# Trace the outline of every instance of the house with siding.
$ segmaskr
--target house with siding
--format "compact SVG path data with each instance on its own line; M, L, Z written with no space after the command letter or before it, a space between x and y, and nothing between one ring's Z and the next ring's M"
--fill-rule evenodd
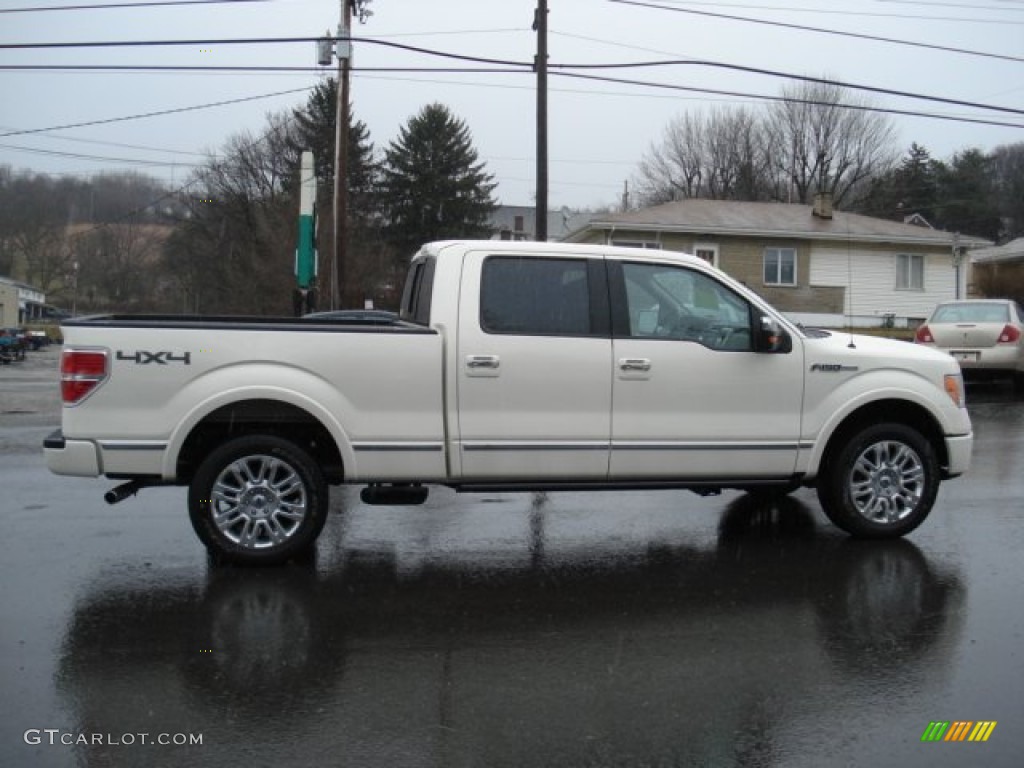
M566 236L565 241L675 250L695 254L748 286L794 320L809 325L842 326L914 326L925 319L938 302L967 296L968 266L962 249L990 245L989 241L909 224L834 210L827 196L821 196L811 205L690 199L623 213L598 215Z
M493 232L491 239L522 241L532 241L536 239L536 207L526 206L500 205L491 214L489 224ZM549 211L547 215L547 231L549 240L561 240L568 234L582 226L593 214L586 212L573 211L567 208L556 211Z

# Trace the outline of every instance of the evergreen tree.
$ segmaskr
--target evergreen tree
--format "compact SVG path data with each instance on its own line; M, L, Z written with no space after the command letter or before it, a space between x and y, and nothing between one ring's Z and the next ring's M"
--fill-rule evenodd
M916 213L920 215L934 225L938 198L938 177L945 167L942 163L932 159L928 150L915 142L897 167L875 180L867 201L861 208L862 213L900 221Z
M938 226L948 231L954 231L983 237L996 241L1000 235L1001 226L993 173L994 159L975 147L955 154L948 166L943 169L938 178L941 206L938 212Z
M464 121L455 118L445 106L436 103L427 106L409 120L386 150L382 176L382 208L388 224L387 237L405 259L423 242L453 238L481 238L490 236L489 217L497 205L491 194L496 186L493 175L486 173L472 142L470 132Z
M997 147L993 153L996 195L1004 228L1001 237L1006 241L1024 236L1024 141L1014 144Z

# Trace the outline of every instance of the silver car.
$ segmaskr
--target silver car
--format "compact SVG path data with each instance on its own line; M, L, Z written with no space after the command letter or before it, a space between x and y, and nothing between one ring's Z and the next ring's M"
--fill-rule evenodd
M1012 375L1016 384L1024 384L1024 310L1014 301L1002 299L947 301L938 305L928 320L916 330L915 342L932 346L949 354L958 361L965 374L987 372Z

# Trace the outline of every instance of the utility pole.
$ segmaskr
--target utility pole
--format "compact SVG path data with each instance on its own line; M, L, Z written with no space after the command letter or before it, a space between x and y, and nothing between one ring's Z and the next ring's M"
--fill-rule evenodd
M338 60L338 80L336 90L336 124L333 197L334 231L331 309L342 308L347 255L347 212L348 204L347 159L349 76L351 53L351 19L353 8L353 0L341 0L341 22L339 26L336 52Z
M547 226L548 192L547 102L547 21L548 9L547 0L538 0L533 27L537 34L537 52L535 60L535 69L537 73L536 139L537 143L536 154L536 186L535 239L542 242L548 239Z

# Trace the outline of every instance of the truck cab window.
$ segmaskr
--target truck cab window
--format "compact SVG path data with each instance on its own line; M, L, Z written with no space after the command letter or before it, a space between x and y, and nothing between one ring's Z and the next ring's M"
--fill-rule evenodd
M431 301L433 290L433 280L436 263L435 258L428 258L415 263L408 274L404 288L400 310L400 319L426 326L430 325Z
M583 260L493 256L484 260L481 280L480 313L481 326L486 333L497 334L583 336L591 333L587 263Z
M660 338L696 342L712 349L731 351L752 351L750 308L745 300L708 276L698 271L669 266L625 263L623 267L629 318L629 336L635 338Z

